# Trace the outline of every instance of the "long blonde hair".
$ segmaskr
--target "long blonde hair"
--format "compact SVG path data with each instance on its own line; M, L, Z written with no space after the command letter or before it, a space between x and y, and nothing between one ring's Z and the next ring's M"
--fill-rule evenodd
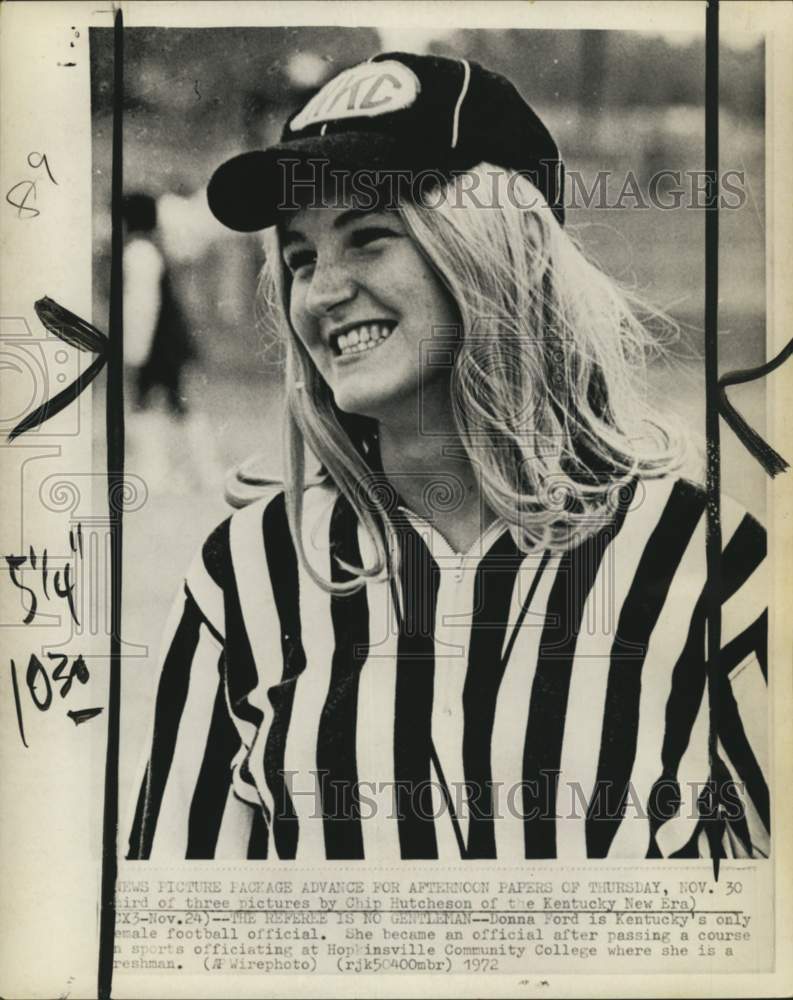
M483 162L418 202L404 201L397 208L406 228L455 301L462 326L450 380L454 421L469 459L478 469L483 495L491 509L505 521L519 549L568 549L613 517L616 500L634 477L661 477L681 467L687 449L684 431L652 409L646 394L646 370L653 353L662 349L647 320L664 318L621 289L584 255L574 239L563 229L528 178ZM310 575L327 590L350 591L388 572L385 525L393 492L384 476L375 474L368 459L377 427L371 419L341 412L288 319L289 276L282 263L277 231L266 235L266 262L260 285L261 304L286 346L285 490L287 510L297 552ZM355 575L349 583L332 585L317 575L306 560L301 538L306 444L356 512L371 539L374 558L370 565L347 568Z

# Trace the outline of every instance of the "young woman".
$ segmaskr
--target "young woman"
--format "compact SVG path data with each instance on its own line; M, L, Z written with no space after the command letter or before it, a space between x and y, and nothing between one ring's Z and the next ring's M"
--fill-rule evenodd
M726 499L723 510L722 653L712 707L705 681L705 497L699 488L674 476L683 459L683 440L648 403L644 371L653 343L632 302L586 259L564 230L562 169L552 137L508 80L466 61L391 52L339 74L289 121L279 146L237 157L217 170L208 192L216 216L235 230L267 230L264 293L286 342L286 481L236 513L211 534L191 570L174 613L156 701L153 740L132 829L130 857L332 859L641 858L768 854L769 806L763 769L766 659L762 529ZM321 463L320 475L305 479L306 450Z

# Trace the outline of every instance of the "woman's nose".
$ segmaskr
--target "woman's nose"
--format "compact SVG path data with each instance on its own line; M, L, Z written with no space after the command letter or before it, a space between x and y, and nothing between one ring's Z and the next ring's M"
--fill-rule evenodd
M309 312L318 317L329 314L339 305L353 298L355 294L355 285L348 270L341 263L331 262L322 263L318 262L313 272L305 300L305 305Z

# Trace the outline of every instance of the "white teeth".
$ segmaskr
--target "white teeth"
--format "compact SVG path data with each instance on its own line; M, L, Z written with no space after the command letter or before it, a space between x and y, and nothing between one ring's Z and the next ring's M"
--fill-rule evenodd
M393 328L385 324L361 324L361 325L339 336L337 342L339 354L351 354L373 349L381 344L391 333Z

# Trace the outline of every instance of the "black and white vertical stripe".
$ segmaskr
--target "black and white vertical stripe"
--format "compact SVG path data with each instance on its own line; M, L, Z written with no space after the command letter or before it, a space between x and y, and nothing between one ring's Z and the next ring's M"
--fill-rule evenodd
M170 623L154 711L153 736L132 822L129 858L321 859L596 858L695 856L707 850L699 792L711 776L736 783L728 789L724 853L760 856L768 853L770 814L765 753L767 653L764 533L755 520L727 500L724 506L723 644L717 759L709 760L706 678L704 495L685 481L638 481L613 521L563 555L520 553L504 526L494 525L466 557L457 557L431 526L404 511L394 522L397 573L393 585L376 580L350 596L330 595L317 586L299 563L288 528L282 493L237 512L211 535L190 571ZM325 577L343 582L368 553L368 542L349 504L326 485L306 493L304 544L313 567Z

